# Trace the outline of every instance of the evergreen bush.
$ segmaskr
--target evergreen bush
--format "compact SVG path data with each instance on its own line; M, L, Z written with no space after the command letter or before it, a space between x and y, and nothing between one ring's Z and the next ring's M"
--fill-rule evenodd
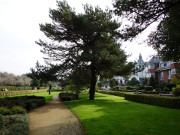
M151 86L146 86L144 87L146 91L152 91L153 89L153 87Z
M59 94L59 96L60 100L65 101L69 101L78 99L76 98L76 94L71 92L63 92Z
M11 110L6 107L0 107L0 114L5 116L8 115L12 115L13 113Z
M127 100L143 103L153 105L165 107L172 108L176 108L180 109L180 98L170 97L166 97L154 95L150 95L138 94L125 94L125 99Z
M13 113L14 114L25 114L26 112L27 111L20 106L13 106L15 107L11 108L11 110Z
M171 91L168 87L164 87L163 90L163 91L167 91L167 92Z
M0 113L0 131L1 131L4 125L4 122L3 117Z
M174 83L168 83L164 85L166 86L165 87L169 88L169 91L172 91L172 88L176 86Z

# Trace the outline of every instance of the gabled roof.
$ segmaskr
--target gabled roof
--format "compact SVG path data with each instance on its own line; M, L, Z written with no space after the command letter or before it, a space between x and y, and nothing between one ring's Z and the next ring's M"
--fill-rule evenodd
M154 56L150 59L149 63L160 63L161 61L162 60Z

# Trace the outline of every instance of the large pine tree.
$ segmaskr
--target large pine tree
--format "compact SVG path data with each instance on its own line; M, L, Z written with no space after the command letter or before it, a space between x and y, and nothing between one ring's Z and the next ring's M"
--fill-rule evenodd
M150 26L151 24L155 22L159 22L159 24L156 32L152 33L150 36L149 45L156 49L160 57L164 59L165 60L169 60L178 61L180 58L180 24L179 26L180 20L180 0L115 0L114 3L115 10L114 11L117 15L126 17L128 20L132 22L132 25L130 25L124 29L123 28L122 37L126 40L128 40L133 38Z
M52 40L52 43L40 40L36 43L43 47L42 52L49 55L50 60L60 61L61 72L63 73L70 74L81 69L85 69L90 72L89 76L90 82L90 91L89 89L90 97L89 95L90 100L94 100L95 91L95 87L97 79L97 75L100 75L102 77L110 78L114 75L125 75L129 74L133 64L126 62L127 57L124 52L124 51L120 49L120 45L116 42L119 37L118 28L121 26L118 22L112 19L112 12L108 10L104 11L98 7L93 8L92 6L88 5L84 5L84 13L77 14L74 9L71 8L66 1L57 1L57 9L50 9L49 13L53 23L40 24L40 29L48 38Z

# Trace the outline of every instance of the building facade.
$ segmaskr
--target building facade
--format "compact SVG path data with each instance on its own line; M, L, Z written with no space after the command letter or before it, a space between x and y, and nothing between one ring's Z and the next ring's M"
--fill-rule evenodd
M173 77L176 77L178 74L179 70L180 66L179 68L180 63L176 62L168 61L163 61L157 57L153 56L146 64L145 66L144 64L144 69L136 73L136 75L133 75L129 78L136 77L136 78L141 84L141 78L148 78L148 81L152 75L155 78L156 82L163 83L170 83ZM142 57L141 54L140 54L138 62L136 67L142 66L141 62L139 62L140 61L142 61Z

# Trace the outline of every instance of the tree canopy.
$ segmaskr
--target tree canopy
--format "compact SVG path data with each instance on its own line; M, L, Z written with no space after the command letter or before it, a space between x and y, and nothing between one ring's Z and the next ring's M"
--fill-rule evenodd
M160 22L158 26L157 31L150 35L149 45L151 46L158 51L159 56L160 56L165 60L179 60L180 58L179 52L180 52L179 42L180 40L180 25L179 27L180 19L180 1L178 0L127 0L115 0L114 5L115 9L115 13L120 16L124 16L133 23L130 25L125 29L123 31L122 37L126 40L131 39L135 37L140 33L143 31L153 23L158 21L159 22Z
M58 79L58 73L59 67L57 65L53 65L51 64L47 66L48 65L42 65L37 61L35 68L31 68L30 71L31 69L31 73L30 73L25 74L32 79L32 86L36 87L38 88L44 84L46 84L50 81L57 81Z
M116 42L120 35L117 29L120 27L120 23L113 19L112 12L108 10L103 11L101 8L97 7L93 8L92 6L88 5L84 5L84 13L77 14L74 9L70 7L66 1L57 1L57 9L50 9L49 14L50 18L52 19L52 23L40 24L40 29L52 42L50 43L40 40L37 43L43 48L42 51L44 54L48 54L48 58L60 62L59 66L61 70L61 74L65 74L69 75L72 73L77 73L80 71L84 71L90 73L85 77L89 78L90 92L90 100L94 100L95 88L97 78L97 74L98 75L105 78L110 78L114 75L124 75L129 74L132 67L132 63L127 63L126 61L127 57L123 50L120 49L120 44Z

